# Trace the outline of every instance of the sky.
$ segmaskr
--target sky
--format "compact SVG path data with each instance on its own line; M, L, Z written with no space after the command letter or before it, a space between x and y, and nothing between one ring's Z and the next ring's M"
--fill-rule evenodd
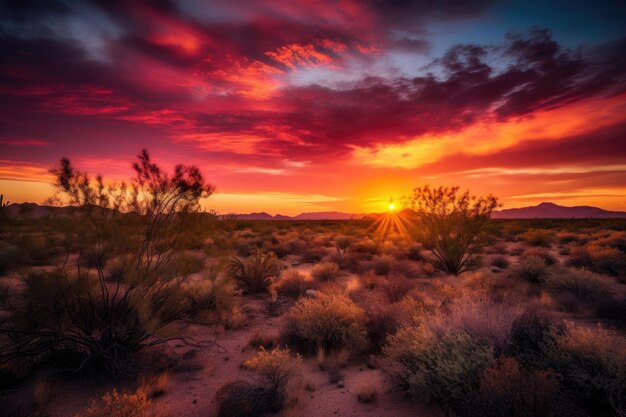
M0 190L10 202L42 202L52 194L50 169L65 155L80 169L117 181L132 176L131 162L144 147L161 166L171 168L178 163L197 165L217 190L204 206L222 213L270 212L289 215L313 211L378 212L419 185L457 185L478 195L495 194L507 209L549 201L564 205L590 205L626 211L626 3L620 0L570 1L408 0L190 0L150 1L94 0L6 0L0 3Z

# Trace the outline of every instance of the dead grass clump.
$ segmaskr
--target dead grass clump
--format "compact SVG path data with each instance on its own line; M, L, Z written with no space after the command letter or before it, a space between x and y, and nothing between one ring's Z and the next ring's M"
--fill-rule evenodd
M529 244L533 246L540 246L549 247L552 242L554 238L553 233L548 230L540 229L532 229L524 233L524 240Z
M92 400L91 405L81 413L74 417L154 417L161 414L153 410L149 411L151 403L146 392L141 388L133 393L119 393L115 388L110 392L105 394L97 400Z
M315 282L314 282L295 269L291 269L282 274L282 276L275 286L276 290L279 294L296 298L302 296L306 291L315 287Z
M367 289L373 289L377 287L380 283L380 278L374 273L375 272L370 270L359 276L359 280L362 286Z
M339 266L332 262L323 262L316 265L315 266L312 271L311 274L314 279L319 282L323 282L334 281L339 275Z
M383 275L387 275L391 272L392 264L394 259L388 255L383 255L379 256L375 256L372 262L372 267L375 273L380 276Z
M512 277L530 282L531 283L543 283L546 279L548 275L547 266L543 258L535 256L529 256L531 257L524 258L520 260L519 264L514 267L511 273Z
M258 331L251 336L248 342L248 346L249 346L255 349L271 349L275 348L278 344L278 337L273 334L262 333Z
M380 286L383 292L387 297L389 301L393 303L399 301L406 296L409 292L414 287L414 283L405 277L403 276L395 275L389 277L381 282Z
M359 402L366 403L372 403L376 401L378 397L379 388L378 384L373 381L363 381L357 388L357 398Z
M364 325L365 318L364 311L344 295L334 293L318 292L315 298L301 299L294 305L288 313L285 331L285 336L293 343L300 346L304 351L313 352L323 348L325 351L345 349L355 352L361 351L367 348L367 331Z
M548 250L536 247L535 247L524 250L523 257L527 258L531 256L534 256L542 258L548 267L549 266L554 265L558 263L557 258L552 255Z

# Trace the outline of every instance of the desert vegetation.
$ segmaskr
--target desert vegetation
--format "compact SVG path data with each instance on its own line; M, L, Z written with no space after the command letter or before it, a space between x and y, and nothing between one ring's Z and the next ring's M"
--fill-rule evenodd
M116 183L76 170L67 158L54 168L58 204L73 206L41 215L3 212L0 236L0 410L10 416L145 416L194 415L237 416L292 415L487 416L624 416L626 412L626 254L626 222L622 220L492 220L489 215L498 205L496 197L475 198L454 188L418 187L406 204L407 210L378 218L338 221L248 221L204 211L199 207L214 190L196 167L178 166L168 175L143 151L134 164L135 177L129 183Z

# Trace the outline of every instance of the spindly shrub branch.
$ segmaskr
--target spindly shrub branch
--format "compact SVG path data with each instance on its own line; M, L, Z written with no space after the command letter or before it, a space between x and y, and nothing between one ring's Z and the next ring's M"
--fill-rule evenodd
M405 204L416 211L418 215L414 230L416 237L433 255L432 263L437 268L445 272L456 275L466 270L472 257L478 250L477 238L490 217L493 210L499 206L497 198L491 195L484 197L477 197L470 195L468 191L459 194L459 187L443 187L433 188L426 186L414 188L413 195L406 200Z

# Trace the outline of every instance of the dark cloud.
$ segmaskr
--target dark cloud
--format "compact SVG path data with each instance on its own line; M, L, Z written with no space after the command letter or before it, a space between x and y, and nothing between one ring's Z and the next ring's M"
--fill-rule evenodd
M119 34L100 38L103 57L95 57L88 44L64 37L23 36L14 25L0 34L0 63L1 109L8 119L24 122L35 113L56 113L105 120L109 123L160 126L175 140L193 135L251 136L261 137L260 149L290 157L310 156L314 146L317 157L346 154L355 146L369 147L387 143L399 143L418 136L462 129L478 120L504 120L531 115L535 111L560 107L582 99L620 94L626 91L626 60L623 53L626 41L619 40L592 50L570 50L557 43L546 29L532 29L528 33L508 35L503 45L456 45L427 67L430 72L416 77L380 75L341 85L288 85L273 92L262 106L255 104L248 90L289 72L294 65L340 65L347 55L366 57L370 47L386 46L425 52L428 43L417 36L386 39L389 29L404 29L404 22L420 22L433 17L458 18L483 12L490 1L370 1L361 15L371 13L385 24L372 23L371 31L356 30L354 26L327 18L305 20L276 13L245 20L207 22L184 15L173 1L149 2L98 1L76 3L70 2L8 2L2 18L14 20L30 14L33 18L72 13L83 4L103 12L119 30Z

